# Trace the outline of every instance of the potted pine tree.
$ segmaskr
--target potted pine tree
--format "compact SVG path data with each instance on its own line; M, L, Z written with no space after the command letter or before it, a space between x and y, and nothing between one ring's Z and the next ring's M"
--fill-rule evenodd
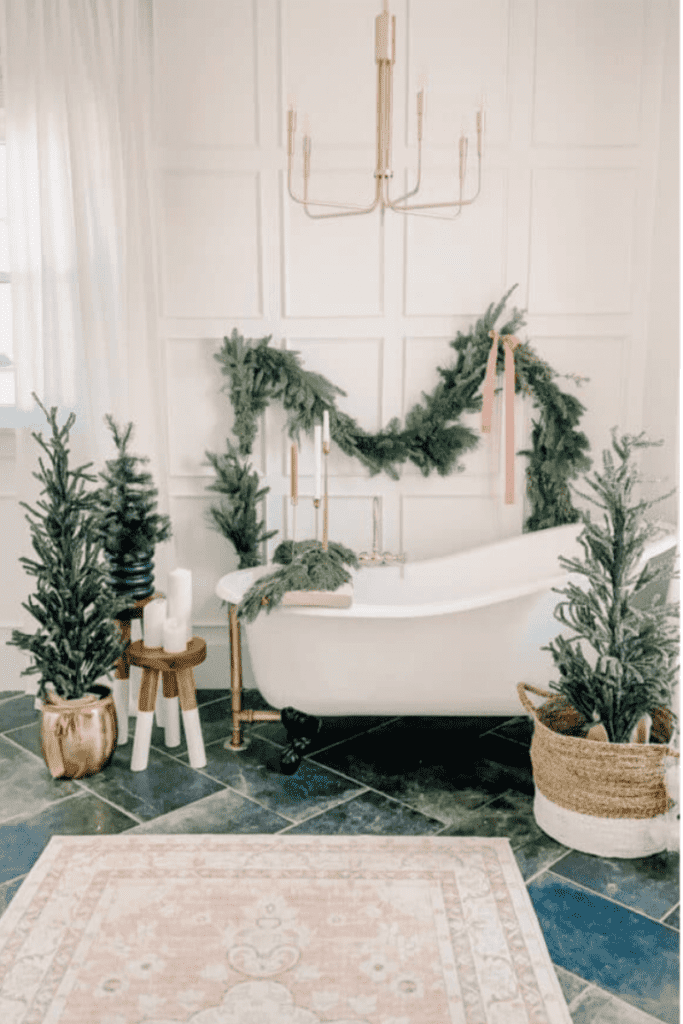
M76 416L72 413L61 430L57 427L55 406L48 412L33 393L52 428L52 437L46 444L41 433L32 433L49 458L48 466L39 459L40 472L34 475L43 485L44 498L35 510L24 502L37 561L21 557L26 573L37 577L37 591L23 605L37 620L40 628L31 635L15 629L8 643L30 653L34 661L21 675L40 673L39 692L42 703L41 738L43 754L53 777L78 778L98 772L109 763L117 741L117 721L111 688L101 682L103 675L111 679L111 673L124 649L114 618L119 601L111 587L108 574L100 560L102 546L97 508L97 492L83 490L87 481L94 482L97 478L84 472L92 463L76 469L69 469L67 443Z
M154 486L151 474L138 468L138 464L149 462L149 458L132 455L128 452L128 445L132 435L133 423L129 423L124 432L119 429L111 416L107 415L105 419L112 433L118 454L115 459L106 462L106 471L99 474L105 485L99 491L99 505L102 539L115 591L122 597L119 618L127 618L126 613L135 603L151 596L154 592L153 557L156 544L173 536L170 517L156 512L158 489Z
M634 450L652 446L642 435L617 437L613 427L612 446L621 463L616 467L610 450L603 451L603 472L586 481L601 501L579 491L575 492L603 510L604 526L592 522L590 512L580 512L584 528L578 539L585 552L584 560L559 557L563 568L578 576L554 591L567 597L555 607L555 618L577 635L569 640L560 635L541 649L550 651L560 677L548 685L561 696L519 684L520 700L535 718L531 755L536 791L534 809L537 822L548 835L576 849L603 856L640 857L673 847L676 809L669 796L677 790L677 751L668 748L677 718L672 708L679 645L677 627L668 620L678 620L679 604L665 603L666 587L675 575L671 566L640 565L646 544L658 531L646 518L649 509L675 492L631 505L632 491L640 478L633 463ZM529 689L552 700L535 709L524 691ZM660 595L646 600L659 585Z

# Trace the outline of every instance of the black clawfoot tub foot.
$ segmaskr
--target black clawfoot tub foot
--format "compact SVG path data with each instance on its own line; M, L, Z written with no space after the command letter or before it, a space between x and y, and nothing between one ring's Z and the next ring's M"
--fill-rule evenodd
M287 733L288 744L280 757L280 769L283 774L291 775L296 772L304 755L320 731L322 724L321 719L296 710L292 707L284 707L281 712L281 721Z

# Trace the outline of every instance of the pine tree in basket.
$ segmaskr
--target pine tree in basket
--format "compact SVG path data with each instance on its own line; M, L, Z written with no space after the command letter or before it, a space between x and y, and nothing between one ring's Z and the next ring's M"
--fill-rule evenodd
M632 462L633 450L663 443L643 440L643 435L624 435L619 442L612 428L612 446L622 463L616 467L610 450L603 451L604 474L593 473L594 480L585 480L602 502L573 488L578 494L604 510L604 528L592 522L590 512L580 512L585 527L578 539L586 554L583 560L560 557L561 566L586 578L583 587L571 582L564 589L552 588L569 599L557 605L554 616L578 635L573 644L560 635L542 650L550 651L561 678L548 684L563 695L591 726L600 721L612 743L628 743L635 726L642 717L660 708L670 709L676 677L679 645L677 627L666 620L679 618L679 604L651 602L646 611L636 607L634 600L650 583L679 577L669 569L646 566L638 575L634 571L647 543L658 530L646 520L645 513L676 490L653 500L630 505L633 488L640 478ZM587 642L596 653L592 665L584 655L579 638Z
M172 534L171 520L169 516L156 513L158 490L154 485L152 474L138 469L138 463L148 463L150 458L130 455L127 450L134 424L129 422L125 432L121 432L111 416L107 415L105 419L111 429L118 452L117 458L106 462L107 471L99 474L104 483L99 493L103 543L109 557L119 566L135 560L142 554L152 556L156 544L170 538Z
M107 571L100 561L102 546L97 510L97 491L84 491L85 481L95 482L97 478L84 472L92 462L77 469L69 469L67 444L75 416L72 412L62 430L57 428L55 406L48 414L34 392L34 396L52 426L52 439L46 443L40 432L32 435L48 455L49 466L39 459L40 473L33 474L43 485L44 498L34 510L24 502L37 561L20 557L27 573L37 577L37 591L23 605L39 623L39 630L31 635L15 629L8 643L31 653L34 663L21 674L40 673L39 696L46 699L48 683L52 683L58 695L65 699L80 699L105 673L109 678L124 648L114 617L120 602L109 587Z

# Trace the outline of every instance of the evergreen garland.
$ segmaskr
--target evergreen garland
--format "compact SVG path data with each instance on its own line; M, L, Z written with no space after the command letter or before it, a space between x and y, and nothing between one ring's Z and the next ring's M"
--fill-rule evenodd
M515 286L496 304L492 304L467 335L460 332L450 344L458 356L452 365L438 369L439 384L407 413L404 427L396 417L375 435L363 430L354 419L336 408L336 396L346 394L321 375L303 370L299 353L270 349L271 336L257 340L245 339L235 330L223 340L222 350L214 356L229 382L221 389L228 392L234 409L233 431L239 443L237 448L227 439L227 452L221 456L205 452L219 479L207 488L225 495L228 506L210 508L211 524L233 543L239 556L239 569L260 565L259 545L278 531L267 532L257 513L257 503L270 489L258 487L258 473L240 460L251 455L258 419L272 401L280 401L286 411L289 437L298 441L302 432L311 434L314 426L328 410L331 437L344 453L359 460L373 476L382 471L395 480L399 478L397 465L411 460L426 477L434 468L442 476L465 470L460 457L477 446L482 434L457 422L464 413L481 412L483 400L481 393L491 342L491 335ZM569 481L591 467L588 437L576 429L585 408L575 397L562 392L552 378L559 376L526 342L515 348L515 391L532 395L540 416L532 423L532 448L516 453L529 456L527 494L533 510L524 525L525 532L576 522L580 517L570 498ZM525 324L523 313L516 309L500 329L500 337L515 334ZM505 342L499 341L496 370L502 374L505 363ZM562 375L579 383L587 379L568 374ZM284 589L305 589L294 585Z
M33 474L43 485L45 500L37 502L37 510L20 501L26 509L33 547L40 561L20 558L28 574L37 577L37 592L21 605L38 621L39 629L32 635L15 629L8 643L30 653L34 662L20 674L41 673L38 695L45 700L47 683L52 683L57 693L65 699L79 699L105 674L110 675L125 647L114 619L121 602L110 586L108 573L99 559L102 552L102 537L98 514L98 495L96 491L84 492L85 481L95 482L97 477L84 473L91 463L74 470L68 467L68 442L70 430L76 418L72 412L62 430L57 428L55 406L48 414L37 396L33 394L52 427L52 437L47 444L40 433L31 434L46 452L51 464L47 468L39 458L40 472Z
M464 470L458 459L478 444L481 434L456 422L463 413L482 411L481 393L491 341L490 336L514 288L497 304L492 304L468 335L460 333L450 344L458 355L454 365L437 369L442 381L407 413L404 429L396 417L382 430L372 435L359 426L353 418L335 408L335 394L346 394L320 375L304 371L298 353L268 348L271 336L256 341L243 339L235 329L224 341L221 351L214 356L231 382L222 389L229 391L235 414L233 430L239 441L239 455L250 456L259 417L272 400L280 400L288 414L288 434L297 441L302 433L311 433L314 423L320 421L325 410L329 412L331 437L344 453L361 461L373 476L382 471L398 480L396 464L411 460L426 477L434 468L443 477L455 469ZM525 525L526 531L578 521L578 512L572 505L567 483L589 469L592 461L583 453L591 447L585 434L575 429L585 408L574 396L562 393L552 379L559 375L524 342L515 349L515 391L531 394L542 415L534 425L531 449L517 453L530 456L528 494L533 510ZM500 336L515 334L525 323L522 312L514 308L511 318L500 328ZM500 340L496 372L504 372L505 345ZM579 382L586 379L569 374L561 375Z
M561 678L548 684L565 696L591 727L601 721L612 743L628 743L633 729L642 716L661 707L670 708L677 674L678 629L665 621L670 617L678 621L679 604L651 604L647 610L639 610L632 601L651 582L677 578L668 567L647 566L636 579L634 570L648 540L655 535L657 528L644 520L643 513L676 491L631 507L629 500L638 476L631 463L633 449L661 444L626 435L618 442L612 428L612 446L622 462L618 470L608 449L603 452L604 473L586 481L603 502L577 491L583 497L605 511L603 528L591 522L590 511L580 514L585 525L579 539L585 553L584 561L559 557L564 568L588 578L587 590L573 583L552 590L569 598L556 606L555 618L590 644L597 656L594 668L585 657L577 638L574 646L561 635L541 649L550 651Z
M350 582L351 576L344 567L345 563L359 569L359 562L353 551L336 542L329 541L327 553L322 548L322 544L314 539L299 542L285 541L278 546L272 560L284 567L256 581L246 593L239 607L238 615L250 622L254 620L264 606L268 612L282 601L285 592L292 590L335 590L344 583Z
M257 503L271 489L267 487L259 488L259 477L257 471L250 471L249 465L240 463L238 450L226 438L227 452L220 457L207 451L206 455L217 474L217 480L207 488L225 496L227 506L214 506L208 511L209 523L231 541L239 557L238 569L250 568L260 564L259 545L276 534L278 530L266 531L264 522L258 520Z

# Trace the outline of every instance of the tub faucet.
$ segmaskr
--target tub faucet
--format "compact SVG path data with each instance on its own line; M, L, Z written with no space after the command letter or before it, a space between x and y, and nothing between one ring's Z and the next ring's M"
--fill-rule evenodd
M367 565L384 565L396 563L404 563L406 558L406 554L396 555L386 552L381 552L382 540L382 536L380 510L380 501L379 497L373 497L373 550L371 554L367 552L361 552L359 556L359 563Z

